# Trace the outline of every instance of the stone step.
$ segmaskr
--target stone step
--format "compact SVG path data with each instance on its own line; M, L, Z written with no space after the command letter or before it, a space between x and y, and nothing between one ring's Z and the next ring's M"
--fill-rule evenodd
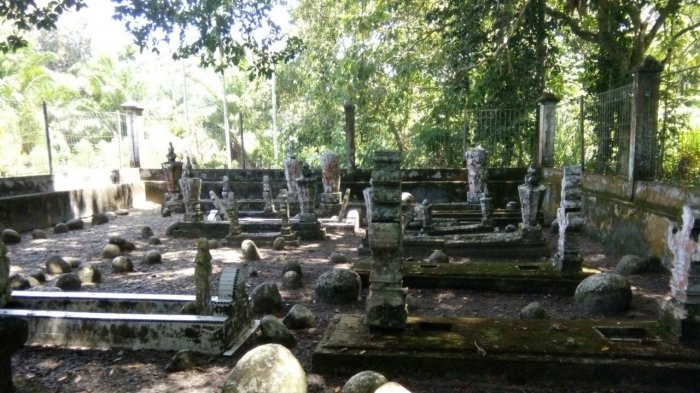
M14 309L0 309L0 316L14 316L26 320L29 326L29 345L65 346L72 347L141 349L158 350L176 350L187 349L201 353L218 354L225 352L239 339L231 327L232 319L221 316L103 313ZM238 336L251 333L239 332Z

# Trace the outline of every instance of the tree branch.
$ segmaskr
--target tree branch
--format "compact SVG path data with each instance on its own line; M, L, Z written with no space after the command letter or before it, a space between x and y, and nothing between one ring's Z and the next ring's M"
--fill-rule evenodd
M676 33L670 38L666 52L666 57L665 55L664 59L660 62L665 65L669 59L674 46L676 41L683 35L696 29L700 28L700 21L693 24L688 26L687 26Z
M573 33L583 40L595 43L597 39L596 34L592 32L581 27L581 26L576 19L562 12L547 6L545 8L548 15L556 19L565 24L570 28Z
M681 0L669 0L668 4L664 7L658 10L659 16L654 23L654 24L647 34L644 37L644 41L645 49L649 46L655 37L659 30L664 24L667 17L673 13L677 12L680 7Z

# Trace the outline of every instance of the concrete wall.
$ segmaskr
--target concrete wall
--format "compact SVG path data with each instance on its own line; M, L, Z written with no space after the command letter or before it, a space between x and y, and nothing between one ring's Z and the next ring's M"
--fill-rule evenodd
M139 182L126 184L113 185L97 188L79 190L44 192L0 197L0 226L12 228L20 232L27 231L37 228L46 228L73 218L85 218L99 212L132 207L139 194L143 195L143 185Z
M37 176L26 176L20 177L0 178L0 195L4 197L5 196L17 195L44 192L49 192L54 190L53 178L49 175L39 175Z
M584 174L583 183L584 194L583 211L586 221L586 232L610 246L621 254L631 253L650 256L659 259L666 268L671 267L672 257L666 243L668 228L676 221L679 225L682 206L686 204L700 206L700 189L648 181L631 182L621 177ZM555 217L560 198L561 170L546 168L543 172L544 183L548 186L548 192L545 198L544 207L547 221Z

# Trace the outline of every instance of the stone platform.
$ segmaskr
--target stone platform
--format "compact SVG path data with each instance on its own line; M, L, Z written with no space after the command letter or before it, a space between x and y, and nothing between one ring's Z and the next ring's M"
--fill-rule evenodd
M586 268L581 272L575 273L563 273L555 270L550 261L526 262L494 262L473 261L466 263L453 263L431 264L419 262L405 262L403 266L403 285L412 288L433 288L466 289L516 293L546 293L559 295L572 296L579 283L587 277L598 272L596 269ZM354 263L353 268L360 276L364 287L369 286L370 257Z
M313 351L312 363L313 373L349 375L364 370L373 370L386 375L406 375L431 378L442 375L470 380L540 383L557 386L560 381L581 381L591 384L622 386L653 386L691 389L697 387L700 370L700 350L676 344L659 335L655 321L637 322L574 320L496 320L473 318L435 318L409 317L406 330L393 333L370 332L363 323L364 315L339 315L331 321L322 340Z
M508 233L501 232L455 235L434 236L426 235L405 235L403 239L404 256L423 257L429 256L435 249L441 249L449 256L458 256L484 258L529 258L550 257L550 251L542 237L524 237L520 231Z

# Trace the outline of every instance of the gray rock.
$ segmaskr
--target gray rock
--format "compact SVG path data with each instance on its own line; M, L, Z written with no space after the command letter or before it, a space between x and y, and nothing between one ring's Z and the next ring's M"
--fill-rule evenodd
M600 273L588 277L581 282L576 288L574 298L575 304L578 309L588 314L604 314L608 315L626 311L630 305L632 294L630 285L627 279L620 275L613 273Z
M282 308L282 300L276 283L272 282L264 282L253 289L250 294L250 303L252 311L257 314L267 314L277 312Z
M339 252L332 252L329 257L329 261L333 264L336 264L343 263L347 262L347 257L343 254Z
M275 317L271 315L265 315L260 322L260 327L262 339L266 342L283 345L288 348L293 348L296 344L296 339L286 326Z
M84 223L82 219L78 218L68 220L65 224L71 230L76 230L83 229L84 227Z
M283 323L287 328L292 329L300 329L309 328L315 326L316 322L314 314L307 308L300 304L296 304L290 309L283 319Z
M129 211L125 209L117 209L114 213L118 216L124 216L129 214Z
M57 223L53 228L54 235L55 234L61 234L69 232L69 229L67 225L63 223Z
M286 289L298 289L302 287L302 280L298 273L294 271L288 271L284 273L282 280L282 287Z
M46 282L46 277L43 271L40 270L28 275L35 280L40 283L42 283Z
M95 266L91 265L85 265L78 270L77 274L81 282L85 284L92 283L101 283L101 272Z
M150 245L161 245L162 243L161 241L158 237L152 236L150 238L149 236L147 243Z
M18 232L13 229L8 228L3 230L0 236L0 239L6 244L16 244L21 242L21 236Z
M110 219L109 218L107 214L103 213L97 213L92 216L91 223L92 226L100 225L108 223Z
M394 382L387 382L375 390L374 393L412 393L404 387L398 383Z
M141 226L140 234L142 239L147 239L154 235L154 233L151 227L149 226L143 226L142 228Z
M45 239L48 237L47 232L41 229L33 229L32 232L32 238L35 239Z
M401 203L404 204L415 204L416 202L416 200L414 196L410 193L406 192L402 192L401 195Z
M276 237L273 242L272 245L272 249L278 251L283 250L285 247L285 238L283 237Z
M101 253L102 258L114 258L120 255L121 251L117 245L113 244L108 244L103 248L102 255Z
M118 216L115 212L111 211L109 211L104 213L106 217L107 217L109 221L112 221L118 218Z
M341 393L373 393L381 386L389 382L383 375L377 372L368 370L360 372L352 376L345 384L342 388Z
M547 316L545 311L542 305L538 302L531 302L520 310L519 315L520 319L545 319Z
M14 274L8 278L9 286L10 290L25 290L31 288L31 285L28 279L19 274Z
M111 237L109 240L109 244L112 244L117 245L122 252L128 252L132 251L136 248L134 243L123 238L118 236L114 236L116 237Z
M295 259L294 259L287 261L284 265L282 271L283 274L289 271L294 271L301 277L303 277L302 269L299 260Z
M637 255L629 254L622 257L619 261L614 270L614 273L624 276L628 276L633 274L637 274L647 272L650 270L651 263L651 259L647 257L641 257Z
M514 211L520 208L520 206L518 202L513 201L509 201L506 205L506 210L509 211Z
M209 240L208 241L208 246L210 250L215 249L219 249L221 246L219 241L215 239L211 239Z
M112 261L112 273L120 273L133 272L134 270L132 261L128 258L124 256L116 256Z
M166 365L165 370L170 373L183 371L194 368L196 365L193 359L193 352L190 350L180 350L171 358L170 362Z
M79 258L73 257L64 257L63 259L70 265L71 269L73 269L78 268L81 264L81 262Z
M241 244L241 248L244 259L248 261L260 260L261 258L259 251L257 247L253 241L248 239L244 239Z
M307 393L307 384L306 375L300 363L288 349L278 344L266 344L254 348L241 357L227 377L220 392L225 393Z
M517 227L513 224L509 224L505 226L504 231L507 233L512 233L516 231L517 229Z
M316 281L315 293L318 300L327 303L344 303L357 301L361 290L361 280L358 274L352 270L348 269L334 269L322 274Z
M157 250L148 250L144 255L143 260L145 263L152 264L162 263L162 258L161 253Z
M440 250L436 250L429 256L428 261L428 263L432 264L445 263L449 263L449 258L444 251Z
M49 256L45 261L46 272L49 274L60 274L67 273L71 271L71 265L60 256L55 254Z
M75 274L71 273L67 273L60 276L56 282L55 286L59 288L64 291L80 291L82 284L81 279Z

